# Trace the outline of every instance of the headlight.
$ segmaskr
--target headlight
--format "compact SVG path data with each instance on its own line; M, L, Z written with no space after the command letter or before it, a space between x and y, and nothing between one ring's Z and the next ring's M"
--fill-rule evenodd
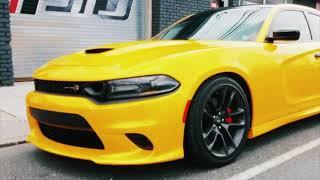
M158 95L167 93L171 92L175 90L180 86L179 82L172 78L168 76L164 75L157 75L153 76L148 76L132 78L115 80L108 81L103 84L97 85L91 85L85 88L85 90L89 95L94 97L97 101L103 101L123 99L137 98L142 97Z

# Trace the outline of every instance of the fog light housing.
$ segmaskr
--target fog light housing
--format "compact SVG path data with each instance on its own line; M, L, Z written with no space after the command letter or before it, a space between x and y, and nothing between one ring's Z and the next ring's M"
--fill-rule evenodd
M135 145L144 150L148 150L149 151L153 150L153 145L151 141L145 136L141 134L129 133L125 135L127 136L127 138L135 144Z

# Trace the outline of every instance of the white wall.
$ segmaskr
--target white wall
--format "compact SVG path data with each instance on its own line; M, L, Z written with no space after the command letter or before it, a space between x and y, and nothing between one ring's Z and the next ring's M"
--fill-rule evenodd
M100 16L92 14L96 0L88 0L84 14L79 13L83 0L75 0L70 12L49 12L45 9L48 5L53 6L59 6L63 7L68 5L69 0L40 0L35 14L21 14L21 7L24 0L20 0L16 12L11 14L11 20L12 40L14 73L16 78L23 77L31 77L32 72L37 68L51 59L61 55L79 51L88 47L109 43L123 41L129 41L139 39L143 39L145 35L145 26L146 4L146 0L133 0L131 10L128 19L124 20L110 19L107 17L114 16L123 16L129 0L120 0L114 12L110 11L106 12L99 11Z

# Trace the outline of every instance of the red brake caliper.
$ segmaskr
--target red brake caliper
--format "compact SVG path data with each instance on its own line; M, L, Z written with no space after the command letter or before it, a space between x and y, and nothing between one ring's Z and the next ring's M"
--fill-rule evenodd
M228 117L224 120L226 120L226 123L233 123L233 121L232 117L228 116L230 117ZM229 114L233 111L229 108L227 110L228 115Z

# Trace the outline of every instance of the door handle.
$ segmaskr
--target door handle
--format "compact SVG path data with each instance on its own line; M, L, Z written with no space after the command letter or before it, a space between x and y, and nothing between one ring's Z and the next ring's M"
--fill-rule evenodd
M320 53L318 53L314 55L315 58L320 60Z

